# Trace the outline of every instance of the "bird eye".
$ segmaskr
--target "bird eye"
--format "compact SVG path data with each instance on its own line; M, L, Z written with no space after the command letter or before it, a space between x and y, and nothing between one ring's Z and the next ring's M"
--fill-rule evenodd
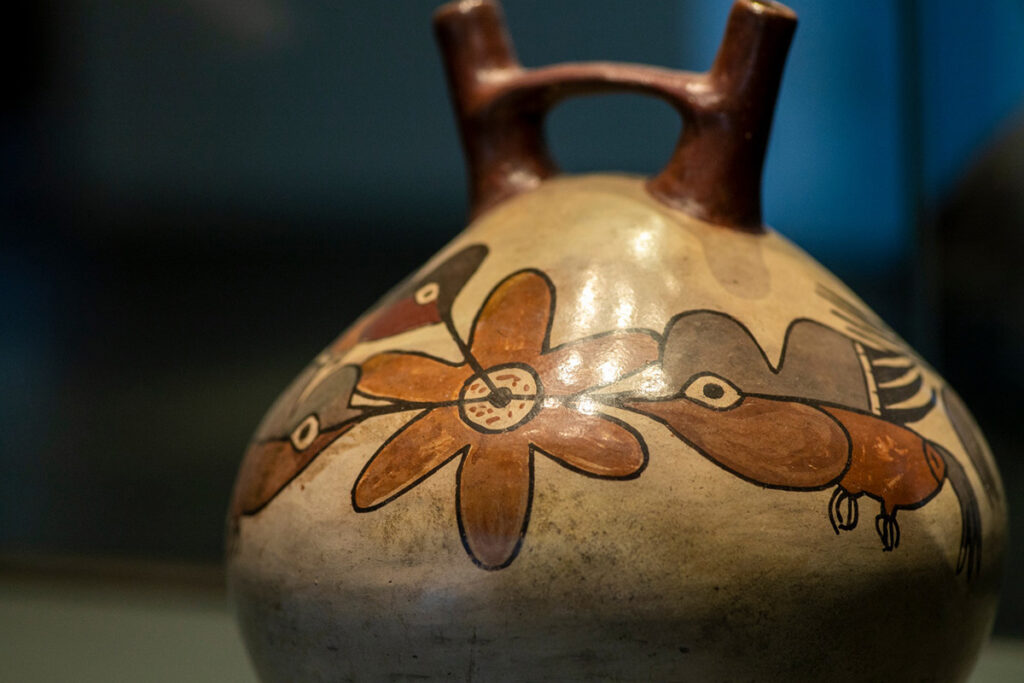
M310 446L319 434L319 423L316 414L311 414L304 419L293 431L290 436L290 440L296 451L301 451Z
M704 406L717 410L724 410L734 407L742 400L742 394L735 386L725 379L710 373L706 373L695 376L687 383L682 392L685 397Z
M422 286L415 292L414 299L418 304L423 305L433 302L438 298L439 292L439 285L435 282L431 282Z

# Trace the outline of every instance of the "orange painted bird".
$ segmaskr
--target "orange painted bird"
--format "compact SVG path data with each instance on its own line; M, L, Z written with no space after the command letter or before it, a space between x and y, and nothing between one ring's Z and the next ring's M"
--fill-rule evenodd
M925 506L948 480L959 502L962 526L957 570L972 578L981 568L981 519L978 501L964 467L945 447L925 439L898 419L920 419L936 405L935 392L923 386L922 373L911 358L896 352L875 350L815 321L799 320L789 326L780 363L774 368L746 328L724 313L695 310L675 317L667 326L660 359L666 383L679 389L666 397L622 398L616 404L658 421L708 459L738 477L765 488L804 492L835 488L827 511L836 534L858 526L860 498L867 496L881 504L874 524L885 551L892 551L901 543L897 512ZM878 383L878 376L896 368L906 377ZM895 397L901 399L896 405L885 399Z

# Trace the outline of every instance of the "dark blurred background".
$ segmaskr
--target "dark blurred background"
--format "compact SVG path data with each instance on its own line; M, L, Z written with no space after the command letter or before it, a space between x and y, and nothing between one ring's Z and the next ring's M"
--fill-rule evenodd
M71 1L26 3L21 16L4 21L0 144L0 559L14 565L28 558L110 558L217 565L222 555L223 519L233 477L249 434L272 399L309 359L389 287L428 258L464 226L465 193L461 155L428 22L436 0L311 2L288 0ZM1023 466L1018 409L1024 388L1024 3L1019 0L830 3L790 0L801 19L783 83L765 175L765 219L841 276L952 381L973 408L1000 461L1016 520L998 633L1024 636ZM703 70L711 63L730 6L726 0L507 0L506 12L524 64L605 58ZM549 121L552 144L565 169L655 172L668 157L679 129L674 113L660 101L624 96L569 101Z

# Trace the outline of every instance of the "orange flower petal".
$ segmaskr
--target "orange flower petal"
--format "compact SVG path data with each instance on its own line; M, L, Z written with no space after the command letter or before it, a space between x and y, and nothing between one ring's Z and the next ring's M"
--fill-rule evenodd
M476 440L475 433L462 425L455 408L439 408L420 413L383 444L368 462L358 477L352 495L354 509L361 512L369 511L380 507L419 483Z
M644 365L657 359L659 354L659 344L652 333L633 331L615 331L562 345L544 354L534 362L534 366L541 378L546 393L556 395L572 394L591 388L612 383L635 372Z
M510 564L518 552L526 530L532 495L532 459L525 441L510 434L483 438L478 447L472 447L463 459L458 475L457 504L459 527L465 548L477 564L486 569L499 569Z
M464 383L473 374L468 365L452 365L427 355L408 352L384 352L371 357L362 364L362 372L356 389L362 393L374 397L417 402L438 402L456 400Z
M470 344L473 354L485 368L503 363L515 361L529 362L540 353L546 340L554 303L554 291L549 279L538 271L527 270L515 273L504 280L491 292L475 320L470 340Z
M647 447L638 432L620 420L606 415L582 413L566 407L544 408L523 430L532 447L568 468L601 478L625 479L638 476L647 463Z

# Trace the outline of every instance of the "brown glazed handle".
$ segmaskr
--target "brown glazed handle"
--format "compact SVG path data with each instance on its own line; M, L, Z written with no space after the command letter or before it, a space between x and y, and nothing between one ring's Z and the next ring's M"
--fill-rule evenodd
M532 189L559 171L549 155L542 128L547 111L566 97L606 92L637 92L661 98L674 107L684 120L682 134L667 166L647 184L652 195L668 205L711 223L751 231L762 231L760 192L762 168L777 92L797 16L779 3L737 0L733 6L719 51L709 72L699 74L638 65L610 63L572 63L525 70L517 60L499 4L493 0L459 0L440 7L434 16L434 26L445 64L469 172L471 215L476 216L510 196Z

